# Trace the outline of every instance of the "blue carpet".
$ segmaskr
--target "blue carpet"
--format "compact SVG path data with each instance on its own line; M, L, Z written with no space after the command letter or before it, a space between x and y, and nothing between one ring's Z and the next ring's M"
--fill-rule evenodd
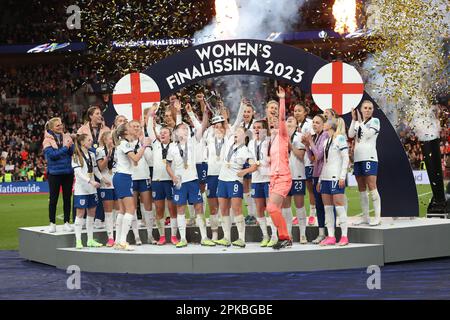
M31 262L21 259L17 251L0 251L0 299L172 299L231 300L235 299L262 300L297 299L450 299L450 258L387 265L381 268L381 290L368 290L366 283L369 276L364 269L358 269L339 271L328 271L281 273L221 274L169 274L145 275L95 273L81 272L81 290L67 290L66 282L69 275L64 271L54 267Z

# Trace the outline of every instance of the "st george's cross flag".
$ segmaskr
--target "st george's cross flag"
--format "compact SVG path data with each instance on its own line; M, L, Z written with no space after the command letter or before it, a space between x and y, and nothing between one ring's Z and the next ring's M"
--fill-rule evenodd
M352 66L341 61L337 61L325 65L317 71L313 78L311 88L312 97L315 103L320 109L324 111L331 108L335 110L337 114L342 115L350 112L356 107L357 107L363 97L364 87L363 81L358 71Z
M117 114L125 116L129 120L140 120L143 115L143 110L150 107L155 103L160 104L160 91L155 81L150 77L142 73L130 73L121 78L115 85L112 97L114 108Z

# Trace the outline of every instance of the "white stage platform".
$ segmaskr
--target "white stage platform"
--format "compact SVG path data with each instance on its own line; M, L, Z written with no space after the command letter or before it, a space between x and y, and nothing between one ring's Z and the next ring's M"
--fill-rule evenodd
M299 245L298 240L298 227L293 227L294 247L277 251L270 248L260 248L258 244L262 235L258 226L248 226L246 230L247 247L243 249L234 247L203 247L198 244L200 240L197 227L187 227L187 237L190 244L185 248L176 248L172 245L158 246L144 244L132 252L117 251L111 248L103 248L76 250L74 233L62 232L62 226L58 226L55 234L49 234L46 227L19 228L20 254L25 259L55 266L64 269L71 265L78 265L82 271L125 273L230 273L253 272L283 272L364 268L370 265L383 265L387 263L450 256L450 220L435 218L431 219L423 218L383 218L382 225L376 227L362 226L349 226L349 235L350 245L345 247L321 247L317 245ZM318 227L307 227L307 235L309 242L318 235ZM102 242L106 242L106 231L101 229L94 232L94 237ZM140 237L145 242L147 238L146 229L140 228ZM237 229L232 227L232 241L237 237ZM128 237L130 243L135 243L131 231ZM158 238L158 231L154 228L154 237ZM340 231L338 227L337 234L339 240ZM86 236L83 229L84 242ZM171 232L166 227L166 233Z

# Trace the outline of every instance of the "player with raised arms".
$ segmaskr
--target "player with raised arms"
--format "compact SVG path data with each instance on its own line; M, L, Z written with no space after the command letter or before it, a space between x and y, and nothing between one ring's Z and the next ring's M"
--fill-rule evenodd
M196 213L196 222L201 234L201 245L206 246L215 246L215 243L207 237L206 225L203 210L203 201L196 168L195 146L201 140L202 134L202 130L200 122L196 118L189 103L186 106L186 110L196 129L195 136L191 138L189 127L184 123L178 124L175 129L175 134L176 142L170 146L168 151L166 169L174 184L174 202L177 207L177 214L178 226L181 238L176 247L179 248L187 246L186 235L186 224L185 211L186 203L192 204ZM178 101L175 105L177 109L177 113L181 115L181 106Z
M222 148L221 158L225 162L220 171L217 190L217 195L219 199L219 205L222 216L222 226L224 237L215 243L225 246L233 245L239 247L245 247L245 223L242 211L243 187L243 177L247 174L255 171L257 167L248 148L245 144L246 135L246 131L244 127L240 127L240 122L242 121L243 111L246 105L243 101L241 101L239 111L235 122L228 133L224 148ZM235 215L235 220L238 231L239 238L231 243L231 228L230 207ZM244 170L244 165L248 160L250 167ZM226 121L224 126L229 127Z
M270 138L269 126L266 120L258 120L253 123L253 138L249 143L248 147L257 166L257 170L252 173L252 178L251 193L255 202L257 219L259 226L262 232L263 238L260 244L261 247L272 247L278 240L276 229L272 223L268 224L271 226L272 236L270 240L269 240L267 220L271 217L266 218L265 214L267 202L269 198L270 172L269 152Z
M162 245L166 244L164 215L167 205L170 216L171 234L170 240L173 245L178 244L177 233L178 228L177 221L177 212L175 204L173 202L173 182L166 169L168 151L171 145L172 145L171 138L172 133L170 128L166 126L161 127L158 140L155 130L155 115L157 106L153 106L149 112L147 131L152 142L153 154L152 194L155 205L156 213L156 223L160 237L157 244Z
M211 120L211 126L204 132L203 136L206 146L208 167L207 170L207 195L210 213L210 223L212 234L212 241L218 241L218 229L219 225L218 212L219 205L217 193L217 189L220 171L224 164L222 156L222 150L224 147L227 136L226 128L225 127L226 116L223 111L222 114L216 114ZM205 116L207 116L209 110L205 110Z
M267 209L278 232L278 241L272 248L279 250L279 249L292 246L292 241L289 235L285 219L282 214L282 209L283 203L291 188L292 182L292 178L289 166L289 157L288 150L289 138L285 120L285 90L279 85L277 93L279 100L278 115L270 114L269 123L273 128L271 131L271 145L269 153L270 157L270 180L269 199L267 205ZM276 101L271 101L267 104L272 104Z

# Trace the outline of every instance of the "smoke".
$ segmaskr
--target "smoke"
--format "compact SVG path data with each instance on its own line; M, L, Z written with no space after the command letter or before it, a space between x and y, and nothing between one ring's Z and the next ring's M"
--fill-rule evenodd
M272 33L290 31L293 25L298 22L300 18L300 14L299 10L305 1L300 0L216 0L216 16L211 23L201 30L195 33L194 37L197 43L202 43L220 40L241 39L248 39L267 40ZM255 100L255 93L261 90L264 78L257 76L227 76L219 79L214 79L217 85L221 87L221 94L225 104L233 114L236 114L242 97L246 97L250 99L256 107L257 112L262 113L261 107L259 101Z
M440 129L437 113L433 106L433 101L437 95L448 89L448 78L445 73L445 65L448 61L443 48L445 34L449 32L450 22L449 6L447 0L411 0L406 7L403 0L372 0L367 9L367 28L371 30L374 37L379 40L378 50L366 60L363 66L367 80L366 89L382 108L393 124L397 125L401 122L407 122L421 141L426 141L438 138Z

